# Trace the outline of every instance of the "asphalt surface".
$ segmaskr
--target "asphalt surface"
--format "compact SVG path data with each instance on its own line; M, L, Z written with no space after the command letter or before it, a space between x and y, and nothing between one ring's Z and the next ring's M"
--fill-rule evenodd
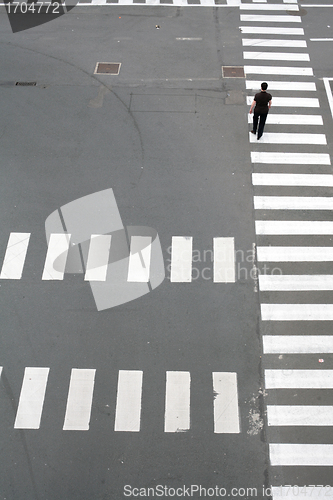
M256 488L261 499L263 485L268 487L268 450L264 420L258 285L250 275L254 236L253 194L244 79L221 78L221 65L243 66L238 7L197 8L112 6L108 7L77 7L70 13L40 27L12 34L4 9L0 11L1 109L0 255L4 256L11 231L32 233L21 280L1 281L1 411L0 498L8 500L88 500L124 498L124 485L141 488L163 485L173 488L200 484L205 488ZM150 226L158 231L167 269L172 236L192 236L198 261L193 264L197 277L190 283L170 283L168 269L163 284L142 298L98 313L89 285L80 274L66 274L63 281L41 281L47 247L44 222L51 213L77 198L112 187L124 226ZM165 433L163 428L166 371L188 371L191 375L191 428L188 432ZM25 367L50 367L40 429L14 429L14 424ZM139 432L114 432L118 370L143 370L141 427ZM240 420L240 434L214 434L212 372L237 372ZM96 370L89 431L62 431L72 368ZM240 268L236 283L213 284L211 270L210 252L215 237L234 237ZM331 63L319 44L309 48L318 76L333 77ZM323 8L318 15L311 11L307 21L307 36L321 36L326 13ZM97 62L122 62L119 76L94 75L95 66ZM328 108L322 112L329 131L333 131ZM17 82L36 81L35 87L14 86ZM325 89L319 84L320 99L325 99Z

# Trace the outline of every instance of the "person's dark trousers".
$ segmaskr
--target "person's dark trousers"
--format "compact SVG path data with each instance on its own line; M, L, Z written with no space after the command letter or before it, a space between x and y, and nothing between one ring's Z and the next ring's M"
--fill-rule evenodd
M256 133L258 126L258 140L262 136L265 124L267 117L267 113L265 113L263 114L254 112L253 119L253 132ZM259 128L258 125L258 119L259 121Z

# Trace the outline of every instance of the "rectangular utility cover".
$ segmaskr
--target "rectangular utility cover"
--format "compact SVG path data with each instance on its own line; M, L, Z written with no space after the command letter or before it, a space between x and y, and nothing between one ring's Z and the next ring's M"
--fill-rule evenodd
M230 77L237 78L245 78L244 69L243 67L226 66L222 66L222 77L225 78L232 78Z
M94 74L103 74L118 75L120 70L121 63L106 63L98 62L96 66Z

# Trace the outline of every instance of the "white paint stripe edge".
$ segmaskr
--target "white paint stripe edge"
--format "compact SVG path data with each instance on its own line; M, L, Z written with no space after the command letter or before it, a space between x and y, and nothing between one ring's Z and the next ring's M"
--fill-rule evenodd
M272 60L281 61L310 61L310 57L309 54L305 53L274 52L268 51L243 51L243 58L246 60L265 60L274 61Z
M63 430L76 430L85 431L89 430L89 426L94 386L95 375L96 369L72 369L67 402L65 418L64 421Z
M295 246L291 247L267 246L257 246L257 258L259 262L333 262L333 247L309 247Z
M289 133L273 133L267 132L261 137L260 142L262 144L303 144L307 145L311 144L322 145L327 145L326 137L325 134ZM249 143L257 143L257 139L255 135L249 132Z
M315 353L320 354L329 353L333 353L333 335L263 335L263 354L300 354Z
M258 235L333 235L333 221L288 221L280 220L282 221L260 220L255 221L256 233Z
M308 186L329 187L333 187L333 175L329 174L294 174L272 173L252 173L252 181L253 185L281 186Z
M230 237L221 238L214 238L213 241L214 264L213 275L213 281L216 283L233 283L236 281L235 270L235 247L234 238Z
M263 321L333 321L333 304L273 304L263 303L261 306L261 316Z
M333 445L327 444L279 444L275 443L273 444L269 444L270 461L272 466L333 466Z
M288 5L288 6L281 4L268 4L264 6L256 4L244 4L244 3L239 6L240 10L266 10L264 11L273 10L279 10L288 11L286 10L295 11L299 11L299 9L298 5Z
M267 418L268 426L333 426L333 406L313 405L314 406L306 405L267 405Z
M244 69L245 75L251 74L280 75L296 75L313 76L313 72L312 68L308 67L294 67L288 66L284 67L276 66L264 66L244 65Z
M237 373L217 372L213 372L214 406L214 433L240 433L240 426L237 381Z
M190 429L190 388L191 380L189 372L173 371L167 371L166 376L165 412L164 428L164 432L183 432Z
M261 274L259 277L259 287L261 291L333 291L333 275L267 275Z
M285 97L273 97L272 102L275 107L308 107L315 108L320 107L319 100L315 98ZM247 104L250 106L253 100L253 96L247 96Z
M50 236L46 258L42 278L42 280L63 280L71 235L63 233L57 234L51 234Z
M265 369L265 388L268 389L333 389L333 370L295 370Z
M267 27L260 27L240 26L239 28L242 33L245 34L266 34L271 35L275 34L280 35L297 35L304 36L304 32L303 28L289 28Z
M333 210L333 197L304 197L282 196L254 196L254 208L258 210Z
M25 261L31 233L16 233L14 232L10 234L8 242L1 272L0 279L21 279L24 265Z
M298 23L302 22L302 20L300 16L277 15L259 15L245 14L241 14L240 17L240 21L243 22L269 22L276 23L274 22L294 23Z
M131 236L130 252L128 273L127 282L149 282L150 274L151 251L152 249L152 237L148 236Z
M293 48L297 47L302 48L306 48L307 44L305 40L297 40L289 39L285 40L281 39L262 39L242 38L242 45L245 47L288 47Z
M277 90L300 91L316 91L316 86L315 82L302 82L296 81L298 82L292 81L294 82L288 81L271 81L267 81L269 90ZM246 89L260 91L261 80L246 80Z
M106 279L108 267L110 250L111 242L111 235L95 235L91 235L89 250L85 275L84 280L91 281L105 281Z
M296 125L312 125L310 126L318 125L323 126L323 120L321 115L303 115L297 114L293 115L289 114L276 114L271 111L268 115L266 123L269 124L277 124L279 125L283 124ZM253 120L253 115L248 114L248 123L252 124Z
M192 247L193 237L184 237L172 236L171 259L171 267L170 282L192 282Z
M115 423L114 430L120 432L140 432L141 416L142 394L143 371L133 370L120 370L118 377L117 399L116 406Z
M284 164L302 164L307 165L311 164L318 165L331 165L330 155L323 153L296 153L262 152L251 152L251 159L252 163Z
M23 380L16 417L14 425L14 428L21 429L39 429L48 377L49 372L49 368L33 367L26 367Z

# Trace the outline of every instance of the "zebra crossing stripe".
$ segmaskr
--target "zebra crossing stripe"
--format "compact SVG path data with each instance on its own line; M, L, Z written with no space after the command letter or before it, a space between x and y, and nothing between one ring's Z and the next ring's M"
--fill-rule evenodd
M281 220L255 220L256 235L333 235L333 221L301 221L297 220L293 221Z
M333 291L333 275L259 275L259 287L261 291Z
M297 492L297 498L300 500L306 500L308 497L313 495L314 498L317 498L323 495L323 490L325 496L332 498L333 494L331 490L331 486L323 488L323 486L304 486L300 487L296 486L295 488L290 486L271 486L272 496L272 500L281 500L281 498L291 498L295 500L295 492Z
M307 405L267 405L267 418L268 426L333 426L333 406Z
M241 22L270 22L274 23L278 22L289 23L298 23L302 21L300 16L272 15L263 15L241 14L240 17Z
M315 82L298 82L292 81L294 82L286 81L267 81L269 90L277 90L300 91L316 91L316 86ZM246 80L246 89L251 90L255 90L259 91L262 82L258 80ZM275 102L275 97L274 100Z
M127 282L149 282L150 274L151 250L152 246L152 238L148 236L131 236L130 252L128 273Z
M43 407L48 376L49 372L49 368L43 368L27 367L25 370L19 401L14 427L17 429L39 429L42 411Z
M333 197L304 197L282 196L254 196L254 208L258 210L333 210Z
M285 247L271 246L263 247L259 246L257 249L257 257L259 262L329 262L333 261L333 247L300 247L296 246L292 247Z
M274 124L282 125L280 124L295 125L323 125L323 120L321 115L301 115L297 114L293 115L289 114L277 114L270 112L268 115L266 123L271 125ZM252 123L253 119L253 115L248 114L248 123Z
M270 144L310 144L327 145L326 137L325 134L318 134L296 133L275 133L265 132L261 139L261 143ZM256 143L257 139L255 135L249 132L249 143Z
M288 6L288 9L285 5L281 4L268 4L264 6L256 4L250 4L243 3L239 5L240 10L276 10L274 11L281 10L286 11L286 9L294 11L299 11L298 5L294 5Z
M9 237L9 238L2 268L0 275L0 279L21 279L26 256L30 238L31 233L18 233L12 232Z
M301 47L303 48L308 46L305 40L297 40L289 39L285 40L281 39L262 39L246 38L242 38L242 46L263 47L289 47L291 48ZM269 86L271 89L270 85Z
M164 432L183 432L190 429L190 385L191 381L189 372L175 371L167 371L166 376L165 414L164 427Z
M192 237L175 236L172 237L171 256L171 267L170 282L192 282Z
M63 280L71 235L69 234L60 233L58 234L51 234L50 236L46 258L42 278L42 280Z
M214 405L214 433L240 433L240 424L238 404L237 373L219 372L213 372Z
M305 53L294 53L274 52L264 51L266 52L252 51L243 51L243 58L247 60L251 59L254 60L267 60L274 61L272 60L281 61L310 61L309 54Z
M253 185L278 186L308 186L329 187L333 187L333 175L329 174L292 174L270 173L252 173L252 181Z
M274 152L251 152L251 159L252 163L284 164L319 165L331 165L330 155L325 153L296 153Z
M242 33L245 34L257 34L280 35L295 35L304 36L304 32L303 28L289 28L267 27L258 27L240 26L239 28Z
M234 238L214 238L213 241L214 258L213 281L216 283L233 283L236 281L235 272L235 249Z
M273 304L263 303L261 306L261 316L263 321L333 321L333 304Z
M289 370L273 369L265 369L265 385L266 389L333 389L333 370L297 370L293 369Z
M272 466L333 466L333 445L329 444L297 444L285 443L281 444L275 443L273 444L269 444L269 449L270 461Z
M277 107L316 107L314 108L320 107L319 99L315 98L311 98L283 97L274 97L274 106ZM251 104L253 100L253 96L247 96L247 104Z
M294 67L288 66L284 67L278 66L260 66L244 65L244 71L246 75L251 74L277 75L298 76L298 75L307 76L313 76L313 69L309 67Z
M264 354L290 354L329 353L333 353L333 335L263 335L263 350Z
M141 414L142 386L143 376L143 372L136 370L120 370L118 378L117 398L114 430L124 432L140 432Z
M89 251L88 255L86 272L85 275L84 280L91 281L105 281L108 269L109 255L111 243L111 235L92 235L90 241Z
M96 369L72 369L68 395L66 411L63 428L63 430L78 430L82 431L89 430L89 426L94 385L95 375Z

